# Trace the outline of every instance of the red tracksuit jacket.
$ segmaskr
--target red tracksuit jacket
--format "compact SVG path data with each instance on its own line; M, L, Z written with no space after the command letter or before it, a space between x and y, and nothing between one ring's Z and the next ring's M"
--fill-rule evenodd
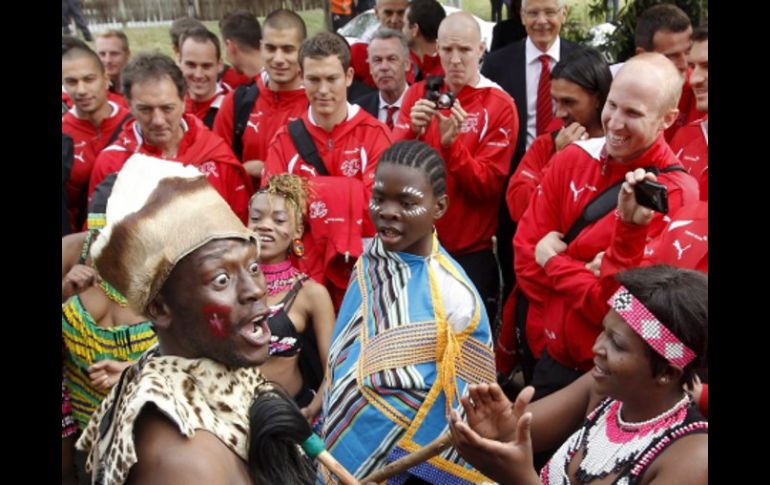
M692 87L688 81L693 70L689 68L686 74L681 94L677 108L679 109L679 114L676 120L664 133L666 141L671 142L678 131L685 126L694 121L702 117L704 113L698 111L696 100Z
M625 173L636 168L653 167L660 169L680 164L661 135L640 157L626 164L615 163L604 154L604 138L598 138L572 144L554 156L549 169L519 224L514 239L515 269L519 290L524 292L530 302L526 327L528 343L537 357L546 345L549 354L563 365L587 371L592 367L593 353L591 349L601 327L601 320L586 319L579 309L586 301L586 282L595 276L584 267L598 252L607 250L612 240L617 218L616 212L612 211L583 230L564 252L551 258L542 269L535 260L535 245L550 231L566 232L594 197L624 177ZM674 213L683 205L695 203L698 199L697 183L689 174L677 171L659 175L658 180L667 186L670 212ZM648 236L655 237L662 231L666 223L662 214L656 214L648 229Z
M307 111L308 101L304 88L288 91L273 91L266 86L268 78L266 72L257 78L259 94L250 114L247 124L242 137L243 155L241 161L260 160L264 162L267 158L269 145L276 133L289 122L300 117ZM234 115L234 92L226 95L215 120L213 131L224 139L228 145L232 147L233 137Z
M247 84L251 82L252 78L250 78L246 75L237 71L233 66L226 65L221 74L219 81L226 93L227 92L234 91L239 86L243 84Z
M708 115L687 125L678 130L670 144L672 149L685 168L699 181L701 196L701 200L708 200L707 183L708 157L708 136L706 126L708 119Z
M97 155L103 150L114 132L129 113L127 109L113 102L109 102L112 110L109 117L102 121L99 127L95 127L88 121L77 117L75 108L71 108L62 118L62 132L70 136L74 143L74 157L72 169L66 186L68 197L68 205L73 226L78 217L83 215L82 211L87 211L87 207L81 207L80 195L87 187Z
M391 135L387 126L356 105L348 105L348 118L336 126L328 133L310 120L310 108L305 110L301 117L317 148L326 168L331 176L341 176L357 178L364 183L364 200L368 204L374 179L377 161L382 153L391 145ZM288 173L310 178L318 176L314 167L306 163L299 155L285 125L277 132L269 148L262 182L265 186L271 174ZM367 214L364 223L364 236L374 235L373 227Z
M445 73L441 64L440 56L436 53L432 55L426 54L421 60L414 52L410 50L410 57L413 66L417 68L421 74L421 79L423 80L430 76L444 76ZM414 68L409 71L414 72Z
M192 99L188 92L185 96L185 113L194 115L201 120L205 118L211 108L219 110L227 92L218 82L214 96L205 101L197 102Z
M599 279L584 272L576 272L572 287L575 291L571 295L575 302L564 318L579 319L585 322L601 322L608 310L607 301L617 288L619 283L613 278L616 273L635 267L642 267L657 264L666 264L687 269L692 269L708 273L708 202L699 201L682 206L673 216L668 223L660 234L651 241L648 236L648 227L616 221L610 246L602 259L601 274Z
M434 117L424 136L417 138L437 149L447 164L447 191L450 202L447 213L435 224L441 242L450 253L461 255L492 248L491 237L496 233L500 198L516 144L518 129L518 117L515 104L511 97L496 84L482 76L476 87L465 86L456 97L468 115L458 136L448 149L441 148L438 118ZM394 127L393 136L395 140L415 138L411 125L411 107L425 95L425 81L410 86L404 97L398 121Z
M506 200L511 218L514 222L518 222L524 213L534 192L540 183L552 157L556 152L554 140L551 133L546 133L535 138L533 142L523 156L516 170L509 181L506 193Z
M376 233L367 209L379 156L391 145L391 135L387 126L356 105L348 105L348 118L327 132L311 121L309 107L301 117L330 176L361 180L361 185L340 182L337 190L325 181L317 184L319 199L311 202L308 213L309 229L303 238L306 243L306 255L300 263L301 268L322 284L326 284L336 305L340 304L355 258L361 253L361 237L371 237ZM262 179L263 187L272 174L291 173L312 179L319 177L315 168L300 157L286 127L282 127L275 136L270 146ZM348 253L354 257L343 263L333 256ZM331 234L326 226L331 223L340 228ZM362 188L362 194L349 194L357 186ZM356 214L351 215L351 210L355 210ZM313 227L322 224L323 228Z
M172 160L188 165L193 165L206 175L211 184L227 202L235 213L244 223L248 223L248 200L253 191L250 180L241 163L236 159L231 150L220 137L208 130L199 119L192 115L184 114L182 121L185 132L178 148L177 155ZM133 120L125 125L122 133L118 140L107 148L97 157L91 176L89 187L89 199L98 184L108 175L119 171L132 154L139 153L164 159L159 148L144 143L139 125Z

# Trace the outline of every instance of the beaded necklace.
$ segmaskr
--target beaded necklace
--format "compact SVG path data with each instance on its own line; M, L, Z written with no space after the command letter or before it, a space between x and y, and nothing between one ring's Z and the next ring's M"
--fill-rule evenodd
M106 281L102 279L99 285L106 297L123 308L127 307L128 303L126 299L122 294ZM99 230L89 230L86 237L83 247L81 251L80 260L81 264L84 264L88 257L91 243L94 236ZM93 263L91 265L93 268Z
M274 264L261 264L260 266L265 276L267 284L268 295L272 296L286 290L290 289L296 280L296 277L300 272L292 265L290 259L282 262Z
M121 307L124 308L128 306L128 303L125 297L116 289L106 281L102 280L99 286L102 290L107 298L116 303Z
M594 426L582 430L576 442L575 452L584 446L584 455L575 477L583 483L618 472L625 466L637 459L646 448L672 428L684 422L690 401L686 395L672 407L652 419L636 423L624 422L621 416L622 402L613 401L602 415L598 416Z

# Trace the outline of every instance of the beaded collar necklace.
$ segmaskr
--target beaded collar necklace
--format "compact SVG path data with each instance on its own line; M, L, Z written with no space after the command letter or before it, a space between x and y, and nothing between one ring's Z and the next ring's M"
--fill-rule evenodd
M290 259L282 262L274 264L261 264L260 266L265 276L268 290L268 295L272 296L283 291L290 289L296 280L296 276L300 273L292 264Z
M116 289L105 280L102 279L99 286L107 298L116 303L122 308L126 308L128 305L126 298ZM93 237L99 231L95 229L92 229L87 232L83 248L81 251L80 261L85 263L89 255L89 251ZM95 267L92 261L91 266Z
M608 406L607 411L597 418L595 424L584 432L576 450L584 446L584 456L575 477L583 483L618 472L630 463L638 459L645 449L669 430L685 421L690 398L686 395L672 407L654 418L642 422L632 423L624 422L621 416L622 406L621 401L614 401Z

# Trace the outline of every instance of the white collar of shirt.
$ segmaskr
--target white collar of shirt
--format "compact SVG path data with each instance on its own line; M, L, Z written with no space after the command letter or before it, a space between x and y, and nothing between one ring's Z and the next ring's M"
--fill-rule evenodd
M361 106L356 105L352 105L346 101L347 111L347 116L345 121L350 121L358 112ZM308 118L311 123L315 126L319 126L315 120L313 116L312 108L310 105L308 108Z
M379 110L383 110L390 106L394 106L399 109L400 109L405 94L409 86L405 86L405 88L398 99L393 103L386 102L382 96L382 93L378 91L379 101Z
M115 102L108 100L107 103L111 107L111 111L107 118L112 118L117 114L119 110L119 106ZM85 118L78 116L77 110L75 106L73 100L73 105L69 111L75 118L80 119L85 119Z
M557 36L557 38L551 46L545 53L536 47L532 41L531 38L527 37L525 43L525 57L527 65L535 61L539 61L539 57L544 54L548 55L554 62L559 62L560 58L560 37Z

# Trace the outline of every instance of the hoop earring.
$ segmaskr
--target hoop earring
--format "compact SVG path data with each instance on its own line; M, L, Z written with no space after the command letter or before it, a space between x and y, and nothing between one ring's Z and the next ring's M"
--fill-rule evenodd
M299 258L303 257L305 252L304 245L301 240L302 239L297 238L292 241L291 248L291 250L294 255Z

